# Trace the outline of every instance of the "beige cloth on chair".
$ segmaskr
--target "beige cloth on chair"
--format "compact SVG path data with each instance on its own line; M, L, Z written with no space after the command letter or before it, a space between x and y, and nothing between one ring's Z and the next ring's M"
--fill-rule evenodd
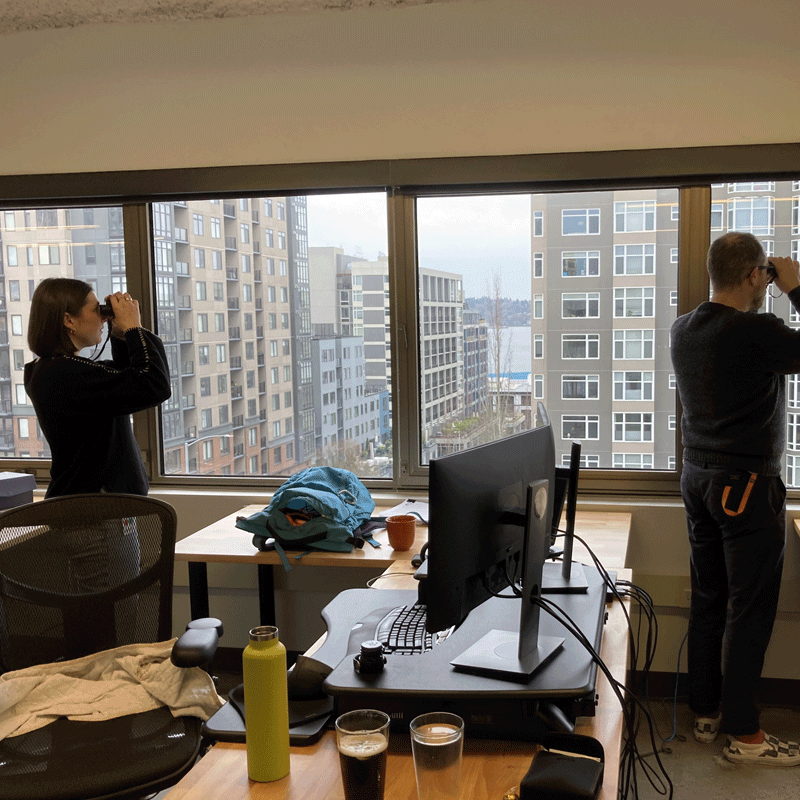
M74 660L39 665L0 675L0 740L38 729L61 717L79 721L99 721L147 711L166 705L174 716L195 716L207 721L224 703L217 694L211 677L199 667L183 669L174 666L169 659L174 639L167 642L127 645Z

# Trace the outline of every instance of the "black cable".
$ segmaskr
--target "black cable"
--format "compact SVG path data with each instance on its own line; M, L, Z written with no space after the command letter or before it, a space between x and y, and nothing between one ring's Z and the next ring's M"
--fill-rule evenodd
M511 577L508 570L508 565L507 561L503 561L503 567L504 573L509 586L512 590L514 596L518 597L522 597L523 593L516 585L516 583Z
M540 597L533 598L533 602L552 616L566 628L587 651L606 677L620 704L625 722L628 738L620 759L620 798L626 798L633 786L635 798L639 796L634 765L639 764L643 769L651 785L660 794L668 794L672 799L673 785L659 756L655 742L655 736L652 719L646 708L625 685L615 679L590 642L574 621L557 605L547 598ZM642 711L647 722L655 757L660 771L660 775L648 764L642 760L636 745L636 736L638 732L637 717L631 712L637 708ZM632 709L629 708L623 696L624 691L632 702ZM653 782L656 778L663 791Z
M622 605L628 629L634 675L641 675L647 705L643 705L632 691L626 687L621 686L631 697L633 714L626 716L627 739L620 760L620 798L626 798L632 790L633 796L638 798L638 782L635 767L640 767L651 785L660 794L672 793L672 784L660 759L655 741L654 723L649 708L649 672L655 656L658 628L652 598L644 589L624 580L613 582L604 567L590 547L581 537L574 536L586 549L609 591L620 601L623 595L639 603L640 612L636 638L626 607ZM639 752L635 741L642 724L640 715L634 714L638 705L647 723L655 757L661 774L650 765ZM640 651L637 641L641 641L643 620L647 620L647 638L644 653L644 664L640 673L638 668Z

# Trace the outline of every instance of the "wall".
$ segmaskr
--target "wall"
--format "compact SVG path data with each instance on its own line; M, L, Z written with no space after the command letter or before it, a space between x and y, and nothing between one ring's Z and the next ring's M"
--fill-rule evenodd
M277 15L240 20L93 26L4 36L0 41L0 74L6 78L0 98L0 175L270 163L609 150L797 141L800 137L800 108L796 102L800 5L790 0L770 0L756 4L680 0L654 7L627 0L560 4L530 0L464 1L402 9ZM682 513L677 502L618 502L615 506L633 509L634 523L629 562L638 581L653 593L665 622L655 669L671 670L685 626L687 554ZM229 566L211 569L212 605L224 609L228 646L242 645L244 629L257 618L254 571ZM767 676L796 678L796 660L787 650L798 626L798 538L791 529L781 617L768 658ZM156 492L177 506L183 535L262 497ZM319 582L305 573L279 585L282 619L291 646L301 646L320 629L299 631L307 610L323 597L289 594ZM189 615L185 587L178 587L176 627ZM185 582L185 567L177 565L178 578Z
M770 0L756 4L685 0L645 6L632 0L559 4L537 0L463 1L394 9L368 9L189 22L97 25L3 36L0 48L0 73L7 78L0 99L0 174L38 173L439 156L484 155L797 141L800 115L796 100L800 5L789 0Z

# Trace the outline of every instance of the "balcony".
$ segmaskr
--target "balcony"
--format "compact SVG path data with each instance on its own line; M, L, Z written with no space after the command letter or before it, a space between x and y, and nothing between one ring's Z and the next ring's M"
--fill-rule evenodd
M181 375L184 377L188 377L194 375L194 361L182 361L181 366Z
M255 306L256 310L260 311L263 310L263 299L261 298L256 298L255 301Z
M186 328L181 330L180 335L180 343L191 343L193 340L193 328Z
M188 295L179 295L178 298L178 310L190 310L192 307L191 297Z
M183 409L189 409L195 407L195 395L193 394L182 395L181 401L181 405Z
M226 236L225 239L225 247L227 251L237 251L237 242L236 237L232 237Z
M226 276L227 280L232 281L238 281L238 268L232 268L228 267L226 270Z
M257 364L260 368L261 367L265 366L265 354L263 353L259 353L257 357Z
M264 327L262 326L257 326L256 332L258 340L259 339L263 339L264 337Z
M230 362L230 368L233 372L233 370L238 370L242 369L242 359L239 355L235 357L231 357Z
M231 389L231 395L233 399L241 399L243 396L243 388L240 384L239 386L233 386Z
M188 244L188 230L185 228L174 227L174 237L176 242L182 244Z
M234 415L232 424L234 429L240 428L244 428L244 415Z
M190 277L189 267L189 263L184 261L175 261L176 271L176 275L179 277Z
M185 438L188 440L194 440L197 436L197 430L196 426L192 426L185 429Z
M253 208L252 213L252 221L255 225L260 223L259 211L257 209Z
M254 280L257 284L262 282L262 274L261 270L254 270Z
M231 327L229 330L229 339L233 341L234 340L240 340L241 336L240 327Z
M265 395L266 393L266 382L264 381L260 381L258 385L258 391L259 395Z
M223 216L230 218L236 218L236 208L234 203L223 202Z
M257 255L261 255L261 244L259 240L254 240L253 243L253 253Z
M239 297L228 297L227 302L227 307L229 311L239 310Z

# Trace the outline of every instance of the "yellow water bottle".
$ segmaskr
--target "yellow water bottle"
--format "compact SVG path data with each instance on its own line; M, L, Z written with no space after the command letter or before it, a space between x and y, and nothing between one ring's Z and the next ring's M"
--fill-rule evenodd
M273 626L261 626L251 630L249 634L250 642L243 652L243 676L246 726L246 741L248 776L252 781L265 782L279 780L288 774L290 769L286 650L278 639L278 629Z

